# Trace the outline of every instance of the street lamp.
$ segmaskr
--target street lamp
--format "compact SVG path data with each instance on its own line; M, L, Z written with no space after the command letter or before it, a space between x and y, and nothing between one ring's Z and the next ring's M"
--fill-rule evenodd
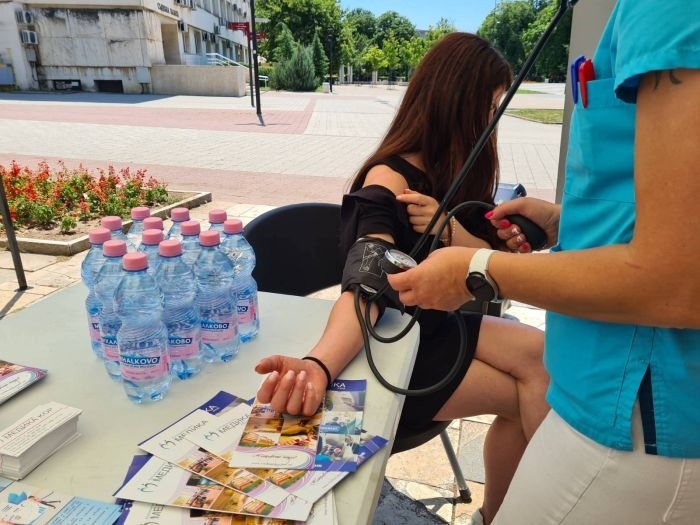
M328 35L327 39L329 50L329 88L331 94L333 91L333 39L332 35Z

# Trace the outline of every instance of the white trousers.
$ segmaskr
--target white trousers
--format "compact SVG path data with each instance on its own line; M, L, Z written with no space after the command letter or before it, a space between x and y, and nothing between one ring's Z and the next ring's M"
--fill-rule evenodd
M532 438L520 463L501 508L493 521L493 525L608 525L657 525L661 524L688 525L700 525L700 459L682 459L651 455L644 453L641 418L636 406L633 421L634 452L627 452L608 448L593 441L574 430L552 410Z

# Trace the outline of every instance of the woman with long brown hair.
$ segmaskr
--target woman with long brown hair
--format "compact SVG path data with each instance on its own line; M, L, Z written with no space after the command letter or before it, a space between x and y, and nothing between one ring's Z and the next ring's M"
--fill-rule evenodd
M436 207L454 180L512 79L511 69L500 54L481 38L467 33L449 33L425 55L409 85L394 120L376 152L361 167L343 200L341 244L347 254L358 239L372 238L409 253ZM486 438L484 451L486 478L485 492L481 515L488 524L498 509L527 443L549 409L543 397L549 380L542 363L542 333L537 329L501 318L423 310L419 318L420 344L409 388L427 388L445 377L456 362L460 340L455 314L464 316L467 328L467 354L455 378L443 388L427 396L406 398L399 425L420 431L434 420L448 420L482 414L496 414ZM356 317L350 286L344 285L342 294L336 302L323 335L304 360L279 355L261 360L255 371L269 374L258 392L258 399L284 412L312 414L320 404L330 376L335 378L360 350L363 343ZM481 154L465 183L448 207L467 200L492 202L497 182L498 165L495 136ZM501 246L493 226L482 218L483 212L473 215L466 212L458 216L441 240L444 245ZM375 322L381 312L374 303L370 314ZM428 256L426 247L415 256L418 262Z

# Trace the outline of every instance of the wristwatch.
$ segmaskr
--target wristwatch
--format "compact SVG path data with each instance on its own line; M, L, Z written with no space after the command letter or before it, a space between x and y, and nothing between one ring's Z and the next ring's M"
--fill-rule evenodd
M476 251L471 259L468 272L466 279L466 284L467 288L477 301L485 302L495 300L499 298L499 292L497 284L490 276L487 269L489 260L495 250L482 248Z

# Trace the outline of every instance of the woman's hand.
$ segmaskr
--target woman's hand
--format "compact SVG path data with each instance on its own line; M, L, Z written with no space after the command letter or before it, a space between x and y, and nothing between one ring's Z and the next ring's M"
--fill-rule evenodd
M546 232L547 240L545 248L551 247L557 242L559 225L560 209L559 205L546 201L529 197L523 197L503 202L485 215L497 230L498 237L505 241L507 248L514 252L526 253L532 250L527 238L516 225L510 223L507 219L507 215L519 214L531 220Z
M322 401L325 391L328 386L325 373L315 362L281 355L275 355L263 359L256 365L255 371L260 374L269 374L260 387L257 393L257 399L263 403L268 403L277 411L296 415L300 414L311 416L316 412Z
M425 232L428 225L433 217L439 206L438 201L434 198L406 188L402 194L397 195L397 201L407 204L407 210L410 222L416 232L421 233ZM438 235L438 228L445 220L446 216L443 212L430 233L433 235ZM442 238L446 238L449 231L449 224L443 230Z

